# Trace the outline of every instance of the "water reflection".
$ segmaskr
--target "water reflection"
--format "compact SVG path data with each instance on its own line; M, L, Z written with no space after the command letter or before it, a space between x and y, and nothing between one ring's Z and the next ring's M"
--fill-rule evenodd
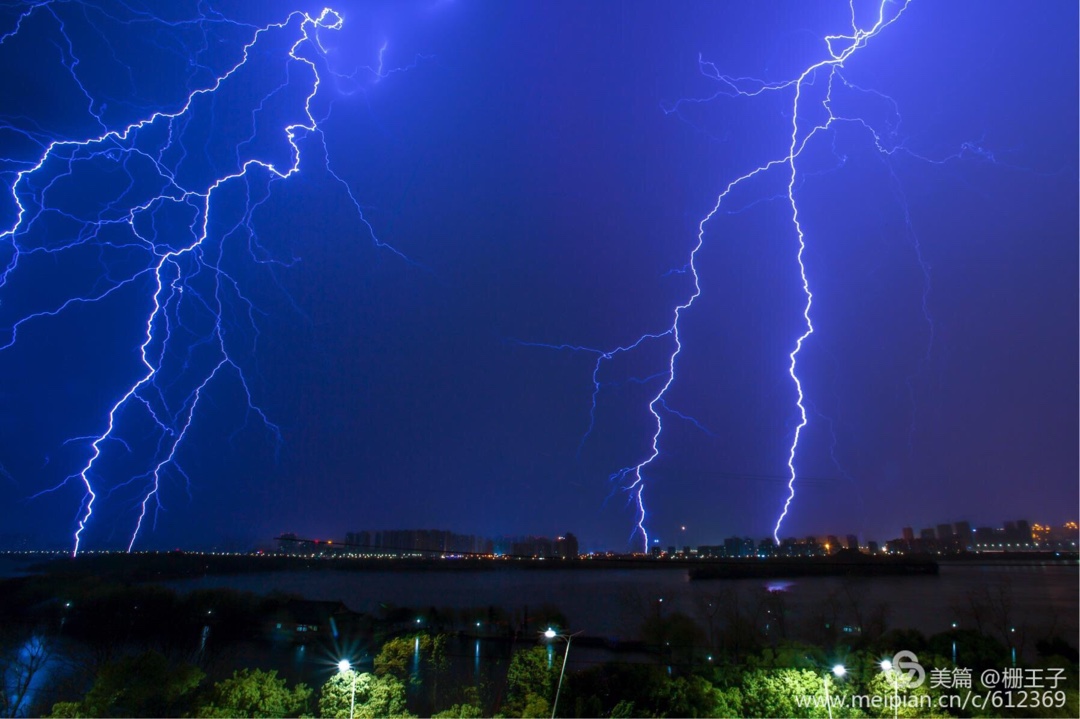
M1060 629L1073 630L1080 612L1080 595L1076 592L1077 566L1048 564L1017 566L943 564L937 577L882 577L866 578L814 577L792 582L785 580L744 580L690 581L685 572L675 569L609 569L592 571L562 570L530 571L510 568L476 572L372 571L349 575L332 569L229 576L213 576L167 583L180 590L227 587L264 593L276 590L318 600L340 600L356 611L378 614L381 602L414 607L436 594L447 608L494 606L518 614L526 604L553 604L559 608L571 625L593 636L632 639L638 637L643 619L657 613L657 597L664 597L663 617L679 610L706 625L711 612L720 623L723 612L707 605L719 594L731 589L744 597L771 595L772 629L792 633L834 595L841 593L854 595L865 609L887 604L889 626L916 629L928 635L948 630L956 616L951 607L965 603L970 592L1011 586L1015 622L1036 628L1057 620ZM497 631L485 625L485 633Z

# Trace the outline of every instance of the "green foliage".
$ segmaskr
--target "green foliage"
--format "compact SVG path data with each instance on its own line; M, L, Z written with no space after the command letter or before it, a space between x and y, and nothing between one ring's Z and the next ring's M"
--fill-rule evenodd
M663 713L657 716L684 717L709 717L714 716L722 694L710 683L698 675L688 677L678 677L661 685L661 690L653 699L653 705L662 709Z
M826 717L829 713L824 701L824 677L821 673L806 669L755 669L744 674L741 682L742 705L741 710L745 716L762 717ZM831 699L836 700L847 693L847 685L830 680L829 693ZM833 717L853 716L847 707L834 706L832 713Z
M711 716L729 718L746 716L743 710L743 694L740 688L736 687L731 687L726 689L717 689L716 697L716 703L712 711Z
M824 651L818 646L796 642L784 642L773 648L768 646L759 653L747 658L746 666L752 669L812 669L827 665Z
M415 649L415 638L411 636L393 638L386 642L374 660L374 673L379 676L390 675L395 677L401 681L407 681L410 667L413 660Z
M653 665L637 664L608 664L568 675L559 700L558 714L584 716L621 716L690 717L715 716L723 710L729 715L739 715L738 691L734 690L730 695L714 686L704 678L696 675L671 677L663 670ZM733 696L735 709L729 710Z
M173 665L160 653L151 651L135 656L129 656L102 666L89 692L81 702L62 702L54 705L52 715L66 717L75 716L88 717L123 716L156 717L179 716L185 712L194 692L204 675L199 668L187 664Z
M276 671L265 672L260 670L243 669L234 673L232 677L215 684L195 715L201 717L297 717L308 712L312 690L302 683L290 690L284 679L278 677Z
M404 685L394 676L376 676L369 673L358 673L353 671L335 673L323 686L320 692L319 709L321 717L349 718L355 686L355 708L352 715L358 719L370 719L386 717L412 717L406 709Z
M431 719L478 719L485 716L481 707L474 704L456 704L446 709L433 714Z
M81 702L58 702L53 705L50 717L52 719L76 719L80 717L89 716L80 712Z
M425 633L394 638L386 642L374 660L375 674L379 676L391 675L402 682L419 680L417 673L441 673L447 669L449 662L446 651L446 646L448 635L440 634L433 637Z
M930 689L928 680L918 687L912 686L912 679L907 672L890 671L892 672L876 672L866 684L865 693L868 698L881 697L881 702L875 706L873 701L861 708L869 717L946 717L951 716L938 708L939 691Z
M525 697L519 717L523 719L542 719L551 716L551 708L548 700L544 697L534 693L530 693Z
M548 707L545 711L550 716L550 702L558 676L556 669L558 665L553 661L550 667L547 648L536 646L531 648L518 650L512 657L507 674L507 710L510 714L518 716L534 716L537 712L543 714L539 707L542 700Z

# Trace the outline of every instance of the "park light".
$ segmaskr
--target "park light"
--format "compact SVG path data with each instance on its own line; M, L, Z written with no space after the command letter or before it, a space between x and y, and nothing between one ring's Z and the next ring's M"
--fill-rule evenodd
M355 707L356 689L357 677L356 673L352 673L352 678L350 700L349 719L354 719L355 715ZM338 671L343 674L351 672L351 663L348 659L342 658L337 664Z
M880 667L882 671L887 672L892 669L892 664L890 660L886 659L880 662Z
M822 677L824 691L825 701L828 711L828 718L833 719L832 712L832 704L829 698L829 683L828 678L829 674L825 673ZM846 668L841 664L837 664L832 667L831 672L835 677L840 678L846 674Z
M552 706L552 719L555 719L557 707L567 663L571 643L573 638L582 633L580 632L566 635L557 633L553 627L549 626L542 634L545 638L549 639L562 638L566 643L566 647L560 672L556 692Z

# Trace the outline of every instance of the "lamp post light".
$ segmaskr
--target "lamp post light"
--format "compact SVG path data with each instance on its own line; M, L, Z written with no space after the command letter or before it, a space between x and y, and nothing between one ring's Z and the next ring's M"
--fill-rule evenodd
M352 671L351 662L347 659L343 659L338 662L337 666L340 673L352 673L351 693L349 719L354 719L355 709L356 672Z
M892 677L894 685L894 717L898 717L899 704L898 693L899 672L893 672L893 667L892 663L889 659L885 659L880 662L880 667L882 672Z
M568 655L572 638L580 634L580 631L569 635L559 634L550 626L542 633L545 638L551 640L556 638L560 638L566 641L566 647L555 698L552 705L552 719L555 719L557 704L561 690L561 686L565 672Z
M825 702L827 707L829 719L832 719L831 703L829 697L829 673L825 673L823 677L824 690L825 696ZM832 667L831 672L835 677L840 678L846 674L846 669L842 664L837 664Z

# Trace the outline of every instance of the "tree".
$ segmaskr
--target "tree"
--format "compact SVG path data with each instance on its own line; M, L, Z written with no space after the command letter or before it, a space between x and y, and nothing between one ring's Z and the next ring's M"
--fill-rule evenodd
M780 717L827 717L830 709L825 705L824 686L827 677L822 672L805 669L759 669L744 673L741 687L742 697L742 711L745 716ZM835 681L829 676L829 697L833 704L831 713L833 717L858 715L850 707L850 702L842 700L850 692L847 684Z
M882 697L878 702L870 701L864 709L869 717L947 717L951 715L938 708L937 699L941 692L929 689L928 681L917 687L912 686L913 679L907 672L890 671L877 673L867 682L866 693L870 697Z
M21 714L35 678L52 659L52 643L37 635L29 635L23 642L21 637L15 641L15 646L0 653L0 717L15 717Z
M276 671L265 672L260 670L243 669L234 673L232 677L219 682L210 690L209 695L197 711L199 717L297 717L307 712L309 708L312 690L304 684L299 684L290 691L284 679L278 677Z
M551 713L551 708L548 700L544 697L530 692L525 698L520 714L521 719L540 719L548 717Z
M654 706L660 709L666 716L679 717L710 717L716 715L716 709L721 699L721 693L709 682L698 675L688 677L677 677L661 685L661 690L654 700Z
M432 707L437 705L440 679L448 672L449 664L446 648L449 635L443 634L432 636L426 633L421 633L414 635L395 638L386 642L374 660L375 674L381 676L393 676L402 682L417 686L426 681L430 692L429 700Z
M325 683L320 691L319 708L321 716L342 719L349 717L353 701L354 681L355 683L355 707L352 715L360 719L370 719L386 717L412 717L406 709L404 685L394 676L378 676L368 673L358 673L352 670L345 672L338 672Z
M433 714L431 719L479 719L485 715L481 707L473 704L455 704L447 709Z
M53 706L52 717L80 716L85 717L124 716L155 717L181 716L189 708L192 695L204 676L201 670L190 664L172 664L159 652L150 651L134 656L129 656L107 664L100 669L89 692L81 702L62 702Z
M536 646L531 648L518 650L512 657L507 674L507 711L513 715L524 716L550 715L550 704L557 675L554 665L549 666L548 652L544 647Z
M567 674L558 705L560 714L583 716L657 716L665 710L659 703L665 691L665 685L672 681L665 671L654 665L610 663Z

